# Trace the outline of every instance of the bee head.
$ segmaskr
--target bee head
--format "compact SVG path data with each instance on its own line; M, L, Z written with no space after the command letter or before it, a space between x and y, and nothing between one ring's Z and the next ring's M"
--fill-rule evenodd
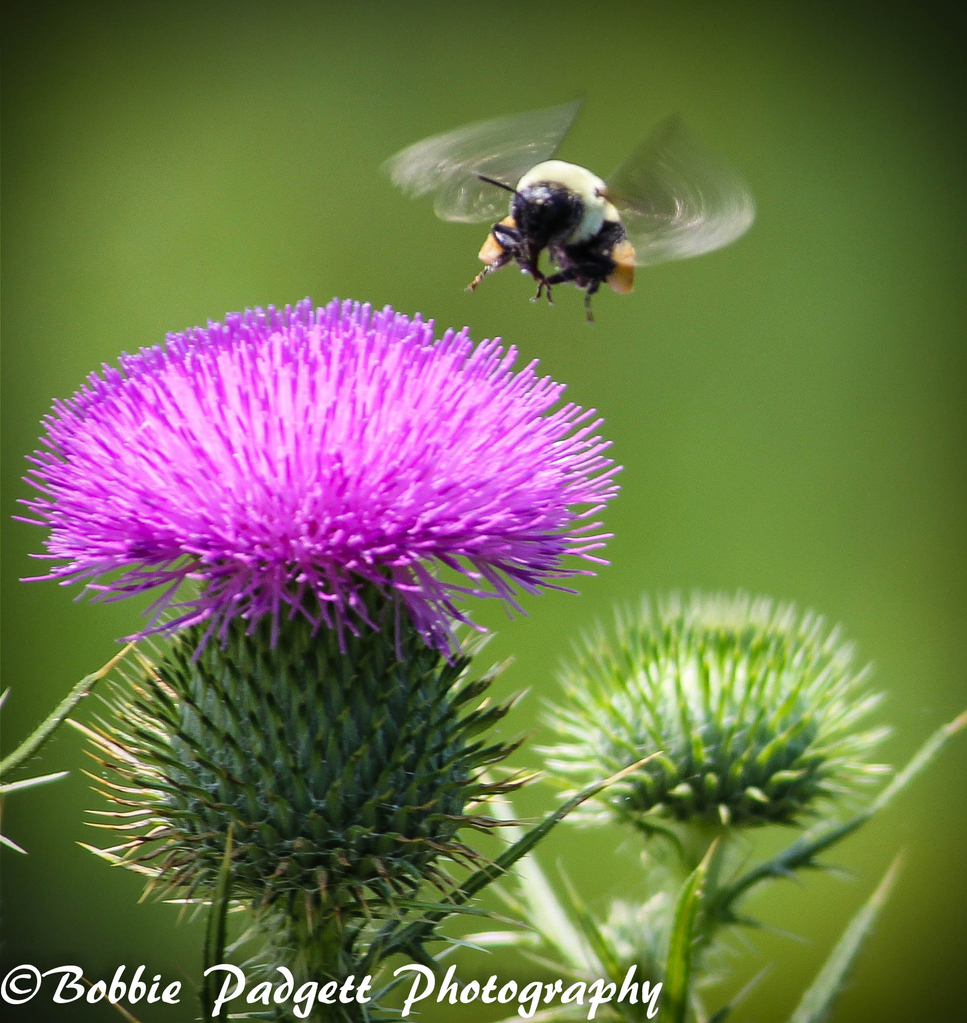
M583 214L583 203L579 196L563 185L552 182L537 182L516 190L511 206L512 215L517 226L524 236L537 246L543 248L550 242L567 237L580 222Z

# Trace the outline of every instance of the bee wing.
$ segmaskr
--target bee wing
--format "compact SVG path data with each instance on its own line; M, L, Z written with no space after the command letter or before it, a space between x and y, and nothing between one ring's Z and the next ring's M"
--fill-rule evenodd
M744 182L726 162L703 148L685 128L677 114L663 120L607 182L607 196L618 209L635 252L637 265L646 265L704 254L731 243L748 229L755 217L754 201Z
M553 156L580 109L581 101L473 123L449 132L422 140L394 155L384 165L394 183L413 198L431 194L435 196L435 213L444 220L470 223L494 219L506 213L509 197L492 184L481 181L477 175L483 174L513 188L529 169Z

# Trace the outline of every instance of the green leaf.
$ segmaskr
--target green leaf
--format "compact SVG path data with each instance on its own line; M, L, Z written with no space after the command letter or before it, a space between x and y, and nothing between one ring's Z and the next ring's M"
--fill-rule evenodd
M696 919L699 909L709 865L714 854L717 843L713 843L701 862L689 876L683 885L678 899L670 938L669 949L664 981L662 1023L684 1023L688 1006L692 953Z
M475 945L485 948L497 948L529 946L536 946L540 940L539 936L529 932L521 930L522 931L492 931L472 933L470 937ZM515 921L519 926L523 926L520 921Z
M453 913L484 917L490 919L494 918L494 914L486 910L454 903L438 902L431 902L402 898L394 898L393 902L394 906L403 909L421 911L433 911L445 909ZM514 922L509 920L505 922Z
M857 830L876 813L883 809L901 792L930 764L950 738L967 725L967 710L954 720L942 726L928 739L903 770L898 773L870 804L849 820L832 826L822 825L813 829L769 860L756 866L730 884L720 889L709 909L709 917L728 922L734 920L731 908L736 901L750 889L765 879L790 876L794 870L814 865L815 857Z
M477 870L457 889L439 904L440 908L424 914L423 918L401 927L397 921L390 921L373 941L359 968L364 974L378 961L397 951L409 951L430 937L436 924L454 912L454 907L466 903L480 891L504 874L562 820L578 806L610 785L636 770L658 754L654 753L607 778L590 785L562 805L510 846L494 861Z
M109 672L132 648L134 644L128 644L113 658L97 671L84 677L75 685L64 699L24 742L0 762L0 776L13 769L38 752L59 726L92 689L96 682Z
M620 984L625 972L615 953L573 886L570 880L562 871L562 877L572 913L577 920L582 934L599 961L600 967L611 981Z
M518 914L527 920L528 924L554 945L567 963L578 970L593 971L594 965L590 959L578 931L573 925L565 909L534 856L527 856L518 863L516 870L519 893L525 905L518 907ZM493 806L495 816L503 820L513 820L513 813L509 802L497 802ZM511 845L523 837L523 831L514 825L501 829Z
M902 857L898 856L889 867L874 893L849 924L811 986L806 992L788 1023L820 1023L825 1019L842 987L843 981L854 962L880 911L890 895Z
M736 1007L741 1004L762 980L772 970L772 964L768 964L749 981L742 988L728 1003L720 1008L709 1019L705 1023L722 1023L729 1018Z

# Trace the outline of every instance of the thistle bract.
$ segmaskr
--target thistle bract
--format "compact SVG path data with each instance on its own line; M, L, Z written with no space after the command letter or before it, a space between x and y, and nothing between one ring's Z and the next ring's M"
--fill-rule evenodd
M320 920L349 908L376 917L438 873L437 861L473 856L456 838L460 827L485 824L471 810L491 790L479 777L483 767L506 756L509 745L474 738L504 715L506 706L473 707L490 680L468 680L469 657L446 659L440 651L427 647L411 625L398 635L389 627L339 639L333 631L312 632L310 621L298 615L281 623L277 644L270 644L271 622L265 618L253 632L233 622L223 644L206 644L198 654L198 626L181 632L163 655L115 689L110 716L102 721L96 740L114 802L137 809L123 815L126 828L139 831L125 851L128 865L148 865L163 889L202 898L214 888L231 834L233 896L260 907L296 896L298 907L307 899ZM370 615L383 626L377 600L369 600Z
M593 778L605 777L659 750L659 755L601 794L611 816L646 829L664 818L721 824L790 823L811 810L817 799L837 795L882 770L864 759L887 730L863 728L862 721L880 699L866 687L866 670L857 670L852 649L817 616L761 599L696 596L686 602L674 597L654 608L645 601L639 611L620 615L614 641L601 632L587 641L563 674L564 698L549 715L559 741L547 751L550 771L578 789Z
M566 556L593 561L604 537L590 518L617 490L593 413L569 404L553 409L564 388L536 375L533 363L514 373L516 353L496 340L474 345L463 331L434 338L433 323L347 302L314 309L308 299L291 309L238 313L122 358L119 369L106 367L69 400L58 402L47 420L46 449L36 453L28 479L42 494L26 504L49 527L48 556L61 561L49 578L95 580L88 585L107 599L163 587L153 613L166 631L201 622L225 638L235 618L255 623L268 614L276 623L292 610L316 625L357 628L367 619L361 591L368 586L402 604L424 638L453 652L453 622L467 620L453 601L466 593L501 596L513 604L516 586L532 592L581 571ZM187 578L197 582L196 592L175 605L175 592ZM434 569L452 570L449 582L436 577Z

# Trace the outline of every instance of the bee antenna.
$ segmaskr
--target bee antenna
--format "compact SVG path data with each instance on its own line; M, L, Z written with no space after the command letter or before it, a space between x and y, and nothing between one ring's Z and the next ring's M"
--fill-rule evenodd
M504 183L486 176L478 174L477 177L484 182L489 183L509 192L516 195L518 190Z

